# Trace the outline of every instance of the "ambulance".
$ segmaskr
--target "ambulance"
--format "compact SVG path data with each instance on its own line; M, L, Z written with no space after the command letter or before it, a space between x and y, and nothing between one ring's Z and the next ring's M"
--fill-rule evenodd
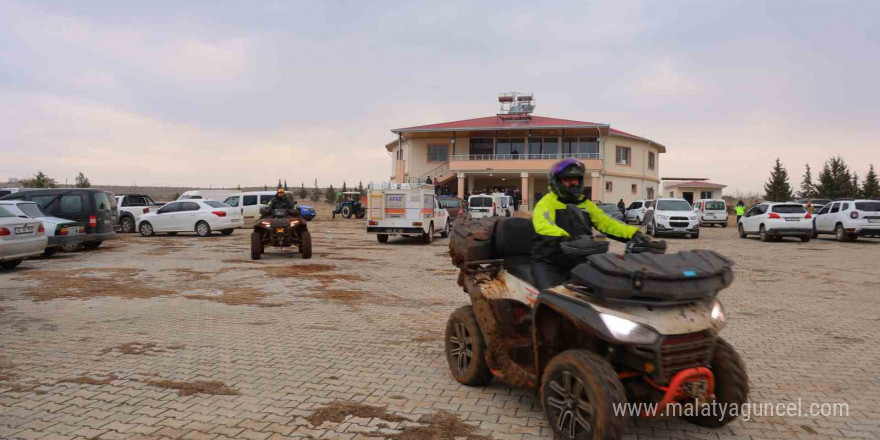
M446 209L441 207L433 185L417 183L404 183L398 184L391 183L368 186L367 215L367 233L376 234L379 243L386 243L391 236L417 236L421 238L422 243L428 244L432 242L435 235L439 233L441 237L447 238L451 229L451 219Z

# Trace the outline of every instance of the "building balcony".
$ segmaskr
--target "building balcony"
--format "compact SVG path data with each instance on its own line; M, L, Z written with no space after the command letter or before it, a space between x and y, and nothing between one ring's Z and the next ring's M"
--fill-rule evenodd
M478 154L456 155L451 155L451 161L497 161L520 160L559 160L565 158L588 159L601 159L601 153L561 153L557 154L488 154L484 155Z

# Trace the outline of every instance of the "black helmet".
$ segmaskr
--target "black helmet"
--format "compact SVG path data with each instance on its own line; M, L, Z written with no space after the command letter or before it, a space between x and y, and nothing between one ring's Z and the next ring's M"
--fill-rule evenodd
M551 169L548 176L549 186L550 190L559 197L560 200L565 203L572 203L580 201L583 194L585 170L583 163L576 159L572 158L566 158L556 163ZM561 183L561 179L565 177L574 177L578 178L578 185L571 187L567 187Z

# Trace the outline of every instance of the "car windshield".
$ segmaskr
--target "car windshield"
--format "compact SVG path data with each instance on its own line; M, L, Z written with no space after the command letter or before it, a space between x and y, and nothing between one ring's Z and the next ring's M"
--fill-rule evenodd
M36 203L21 203L16 206L23 212L23 213L29 217L34 218L43 217L47 216L40 209Z
M493 202L491 197L476 197L470 199L469 204L470 207L491 207Z
M220 202L214 201L209 201L211 200L203 202L203 203L213 208L222 208L229 207L229 205Z
M776 213L787 214L801 214L806 213L805 208L801 205L789 204L791 205L776 205L772 207L772 212Z
M601 204L597 205L605 212L608 213L612 213L619 212L619 210L617 206L612 204Z
M13 214L2 206L0 206L0 218L5 217L17 217L17 216Z
M690 205L687 201L683 200L661 200L657 202L657 210L664 211L691 211L692 209Z
M460 207L460 201L456 199L441 199L440 202L440 206L444 208L456 208Z
M880 211L880 201L872 201L868 202L855 202L855 208L860 211Z
M705 206L704 209L707 210L725 210L725 206L724 202L716 201L708 201L710 202L705 202Z

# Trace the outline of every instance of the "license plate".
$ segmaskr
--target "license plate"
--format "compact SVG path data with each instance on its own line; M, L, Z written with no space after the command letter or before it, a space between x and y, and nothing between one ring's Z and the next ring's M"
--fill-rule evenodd
M800 221L800 218L794 217L789 217L785 218L785 221Z
M387 230L387 233L400 233L404 232L400 229L391 229Z
M700 380L696 381L687 382L682 386L684 393L691 397L696 398L703 397L707 392L708 384L706 380Z
M880 223L880 219L868 219L868 223Z
M14 229L16 234L29 233L33 233L34 231L34 227L30 226L26 227L15 227Z
M680 227L673 228L673 231L676 232L682 232L686 231L686 228L681 227Z

